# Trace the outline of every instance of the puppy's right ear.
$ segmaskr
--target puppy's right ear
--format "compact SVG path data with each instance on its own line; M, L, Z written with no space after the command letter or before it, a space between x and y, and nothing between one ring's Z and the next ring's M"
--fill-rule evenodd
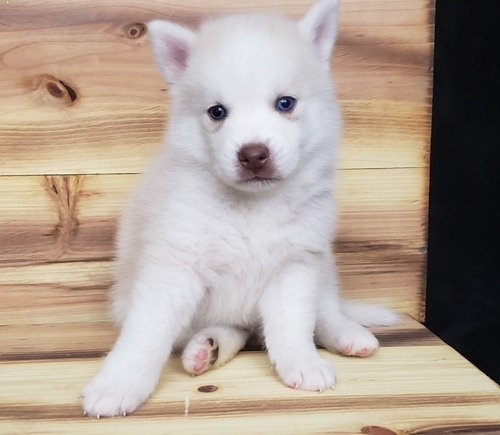
M337 34L338 26L338 0L318 0L299 22L299 29L307 39L311 42L316 53L320 60L324 61L328 65Z
M159 69L168 84L174 84L179 81L187 66L189 58L196 40L196 33L189 29L173 22L161 20L155 20L148 23L147 27L150 34L154 55Z

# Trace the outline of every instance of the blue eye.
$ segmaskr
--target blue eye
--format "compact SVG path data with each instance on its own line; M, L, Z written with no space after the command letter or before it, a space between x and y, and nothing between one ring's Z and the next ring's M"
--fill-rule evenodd
M276 110L283 112L289 112L293 110L295 106L296 100L294 97L289 96L285 96L277 99L276 104Z
M209 108L207 112L212 119L218 121L222 120L227 117L227 111L224 106L223 106L219 104L213 106Z

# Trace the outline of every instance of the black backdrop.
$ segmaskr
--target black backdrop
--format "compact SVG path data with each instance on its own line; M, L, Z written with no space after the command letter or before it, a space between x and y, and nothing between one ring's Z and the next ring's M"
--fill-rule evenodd
M500 0L437 0L436 15L433 120L431 149L428 276L427 289L427 315L426 326L500 384Z

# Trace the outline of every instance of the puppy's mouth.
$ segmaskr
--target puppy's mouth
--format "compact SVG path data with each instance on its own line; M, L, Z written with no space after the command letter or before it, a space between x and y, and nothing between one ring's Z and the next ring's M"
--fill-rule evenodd
M282 181L282 178L278 177L267 177L256 175L240 179L238 183L238 187L243 190L257 192L271 189Z
M255 176L241 180L240 183L248 184L252 185L253 184L271 184L280 181L280 178L276 177L264 177L257 175L255 175Z

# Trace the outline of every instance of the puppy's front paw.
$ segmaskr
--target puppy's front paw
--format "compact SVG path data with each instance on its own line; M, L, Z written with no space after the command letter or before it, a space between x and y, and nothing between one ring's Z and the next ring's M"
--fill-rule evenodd
M371 355L378 349L379 345L378 341L374 335L369 331L360 326L346 331L339 337L339 342L338 347L339 351L345 355L350 356L366 357Z
M276 369L280 377L287 386L297 389L313 391L320 391L333 388L335 384L335 375L334 370L329 362L318 355L310 358L297 361L291 364L277 365Z
M85 415L96 417L100 417L104 416L109 417L120 415L124 416L132 413L146 400L152 391L147 382L141 383L139 379L135 378L133 374L129 376L121 376L113 375L107 376L103 373L98 373L87 385L83 390L81 394L83 407Z

